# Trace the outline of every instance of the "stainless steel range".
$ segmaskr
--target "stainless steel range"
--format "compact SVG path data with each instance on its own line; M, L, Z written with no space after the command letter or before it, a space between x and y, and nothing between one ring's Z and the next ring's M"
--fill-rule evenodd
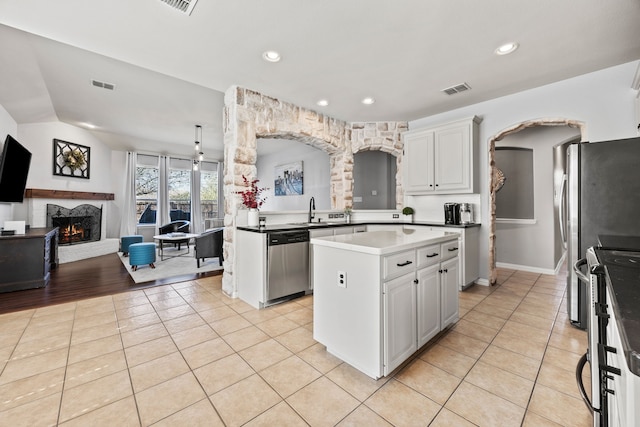
M586 259L577 262L574 268L579 276L589 284L588 319L588 352L581 358L576 370L576 378L585 403L594 414L594 426L640 426L640 373L640 250L630 250L601 247L592 247L587 250ZM590 365L591 377L591 401L587 396L582 381L582 371L587 361ZM579 264L588 264L588 275L580 273ZM609 242L621 242L625 239L613 239L609 236Z

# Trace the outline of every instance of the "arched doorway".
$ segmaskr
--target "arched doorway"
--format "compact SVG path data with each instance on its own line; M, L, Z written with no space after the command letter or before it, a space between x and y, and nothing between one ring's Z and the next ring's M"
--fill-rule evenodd
M360 150L375 149L397 153L402 153L401 133L409 128L407 122L348 123L247 89L234 86L226 90L223 122L224 138L224 210L225 214L223 291L232 298L238 295L234 276L235 262L235 223L239 205L237 192L244 190L243 175L251 179L256 177L257 142L258 138L276 138L293 140L307 144L326 152L330 159L330 196L332 209L341 209L352 206L353 192L353 153ZM396 185L401 189L399 180Z
M568 126L580 129L581 141L585 142L586 136L586 125L579 121L560 118L552 118L550 119L538 119L522 122L501 131L489 139L489 206L490 210L489 227L489 281L491 285L495 285L497 281L496 258L496 193L500 184L500 178L498 170L496 167L495 154L496 142L501 140L507 136L535 126Z

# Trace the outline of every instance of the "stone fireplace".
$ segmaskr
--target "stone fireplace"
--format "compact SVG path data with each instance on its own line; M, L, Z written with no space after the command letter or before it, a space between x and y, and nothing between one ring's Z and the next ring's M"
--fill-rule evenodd
M82 204L70 209L54 204L47 204L46 215L47 227L59 227L59 245L65 245L78 244L101 240L102 205L99 207L87 204Z

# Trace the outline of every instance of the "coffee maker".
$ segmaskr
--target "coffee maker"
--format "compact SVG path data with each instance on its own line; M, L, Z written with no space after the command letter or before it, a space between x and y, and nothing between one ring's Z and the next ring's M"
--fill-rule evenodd
M448 225L460 225L460 204L451 202L444 204L445 224Z
M469 203L461 203L459 207L460 217L460 224L466 225L467 224L472 224L474 221L473 209L473 205Z

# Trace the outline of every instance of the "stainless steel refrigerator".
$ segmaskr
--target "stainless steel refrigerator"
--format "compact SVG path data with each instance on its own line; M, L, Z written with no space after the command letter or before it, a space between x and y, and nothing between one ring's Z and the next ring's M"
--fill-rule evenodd
M579 280L572 266L579 260L584 258L589 247L598 245L598 235L640 235L640 137L620 140L591 143L571 144L567 150L568 246L567 308L571 323L578 328L587 329L587 286Z

